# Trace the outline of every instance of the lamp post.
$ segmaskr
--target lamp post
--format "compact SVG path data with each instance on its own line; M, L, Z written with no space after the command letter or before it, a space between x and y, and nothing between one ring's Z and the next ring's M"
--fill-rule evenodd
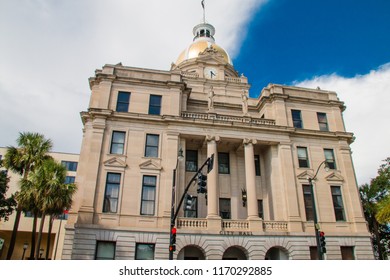
M28 243L26 241L23 246L23 252L21 260L24 260L25 254L25 252L28 247Z
M42 259L42 255L44 251L43 247L42 249L41 247L39 250L40 256L39 254L39 259Z
M172 244L171 243L173 234L172 234L174 226L175 226L175 221L174 217L175 211L174 207L175 207L176 186L176 175L178 164L178 162L184 159L183 152L182 148L180 148L178 152L178 154L175 168L173 171L173 176L172 193L171 208L170 227L170 236L169 238L170 246L174 245ZM169 260L173 260L173 249L172 251L170 247L169 254Z
M314 192L314 189L312 181L316 179L318 173L322 165L325 164L325 166L326 172L329 168L326 160L322 162L321 162L317 169L317 170L313 178L308 178L309 183L311 191L311 195L313 208L313 217L315 233L317 249L317 253L318 257L319 260L323 260L323 253L321 249L320 242L320 231L319 227L318 222L316 207Z

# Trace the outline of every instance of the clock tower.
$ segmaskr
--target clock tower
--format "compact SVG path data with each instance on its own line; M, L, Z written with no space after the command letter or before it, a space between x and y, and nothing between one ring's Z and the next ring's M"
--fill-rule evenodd
M193 43L188 46L179 56L176 62L172 66L172 70L179 69L184 72L188 72L196 74L200 78L212 80L225 80L226 77L238 78L237 71L234 69L232 61L228 53L221 46L217 45L214 38L215 30L214 26L205 22L195 26L193 29L193 34L194 36Z

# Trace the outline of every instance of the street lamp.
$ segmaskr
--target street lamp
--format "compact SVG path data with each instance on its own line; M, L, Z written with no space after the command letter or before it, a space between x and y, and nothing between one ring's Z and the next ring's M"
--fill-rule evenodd
M26 241L23 246L23 252L21 260L23 260L25 255L25 252L28 247L28 243Z
M176 186L176 174L179 161L181 161L184 159L183 152L182 148L179 148L175 169L173 171L173 176L172 193L171 208L170 227L170 236L169 240L170 244L169 253L169 260L173 260L173 253L174 251L172 246L173 246L172 242L173 234L173 230L175 225L175 221L174 217L175 211L174 207L175 207Z
M40 256L39 254L39 259L42 259L42 255L44 251L43 247L42 249L41 247L39 250Z
M314 189L312 181L316 179L318 173L322 165L325 164L325 170L327 171L329 170L328 163L326 160L322 162L321 162L317 169L317 170L313 178L308 178L309 183L311 191L311 195L313 208L313 216L315 233L317 249L318 258L319 260L323 260L323 253L321 249L320 242L320 231L318 223L316 208L314 192Z

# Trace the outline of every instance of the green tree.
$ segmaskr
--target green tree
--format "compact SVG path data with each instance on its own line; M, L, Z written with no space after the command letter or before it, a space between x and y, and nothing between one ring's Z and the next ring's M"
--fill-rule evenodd
M41 213L41 219L38 236L35 259L39 259L39 250L41 243L44 223L46 215L51 215L63 212L64 208L70 207L72 203L72 197L76 189L75 184L65 184L66 172L66 168L61 164L52 159L44 161L42 165L30 172L28 176L21 181L21 192L31 195L32 200L38 212ZM46 248L47 253L50 248Z
M16 205L16 201L13 194L9 197L5 197L9 187L8 186L9 178L8 178L6 170L0 170L0 222L3 218L4 221L8 221L8 218L12 213L15 209ZM1 160L0 162L0 168L2 165Z
M20 174L23 178L27 178L28 174L38 166L46 159L50 157L46 154L52 149L52 144L51 140L45 138L42 134L28 132L24 133L20 133L17 139L17 147L8 147L3 161L4 167ZM23 197L23 193L19 192L16 198L18 203L17 207L15 220L7 255L7 259L11 259L13 252L16 240L20 219L22 211L28 211L29 209L24 208L22 204L18 202L18 197ZM33 233L32 236L31 250L36 246L32 247L35 243L35 233Z
M384 165L383 163L378 170L378 175L369 182L371 183L360 186L359 190L365 217L368 223L369 229L372 235L374 251L378 259L386 259L388 253L390 242L390 228L381 215L386 215L380 213L386 213L386 202L389 198L390 182L390 158L386 158Z

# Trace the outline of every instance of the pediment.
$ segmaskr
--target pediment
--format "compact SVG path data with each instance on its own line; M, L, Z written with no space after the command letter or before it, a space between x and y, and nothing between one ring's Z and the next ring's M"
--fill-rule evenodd
M311 170L307 170L301 173L302 174L297 175L297 178L301 180L308 180L308 178L313 178L314 175L312 171Z
M325 179L328 181L344 181L343 175L342 177L340 174L339 174L335 172L331 173L333 174L328 175Z
M150 159L140 164L139 166L141 169L156 170L161 170L162 168L160 162L155 161L155 160Z
M113 157L103 162L104 166L113 167L126 168L127 166L127 165L122 159L115 157Z

